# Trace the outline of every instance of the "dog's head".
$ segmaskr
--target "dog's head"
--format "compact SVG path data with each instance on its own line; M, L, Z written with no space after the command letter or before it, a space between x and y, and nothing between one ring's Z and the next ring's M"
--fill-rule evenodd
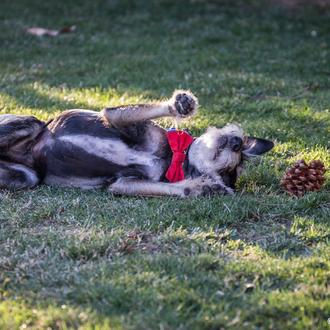
M191 146L189 152L189 163L198 170L201 174L212 174L216 173L220 175L228 186L234 188L237 178L241 172L243 161L255 156L260 155L272 149L274 145L272 141L248 136L244 135L242 128L234 124L229 124L220 129L213 127L208 128L206 132L195 140Z

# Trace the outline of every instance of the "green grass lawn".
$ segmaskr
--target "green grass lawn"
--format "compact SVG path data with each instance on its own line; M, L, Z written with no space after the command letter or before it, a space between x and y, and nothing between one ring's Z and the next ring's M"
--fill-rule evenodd
M106 106L151 101L168 97L175 88L190 88L199 98L201 108L196 117L180 124L198 135L209 125L221 126L229 122L239 122L249 134L274 140L277 146L267 156L252 162L239 182L239 191L236 197L199 198L187 200L172 198L139 198L115 197L105 191L84 191L41 186L33 190L16 192L0 191L0 329L244 329L330 329L327 320L330 316L330 174L322 191L308 194L298 200L281 191L279 181L286 167L300 159L321 159L330 168L330 10L303 7L290 9L262 4L258 1L143 1L115 0L73 1L1 0L0 8L0 113L32 114L46 121L67 108L101 109ZM24 29L33 26L59 28L73 24L77 26L76 32L55 38L39 38L25 34ZM172 126L168 120L162 124Z

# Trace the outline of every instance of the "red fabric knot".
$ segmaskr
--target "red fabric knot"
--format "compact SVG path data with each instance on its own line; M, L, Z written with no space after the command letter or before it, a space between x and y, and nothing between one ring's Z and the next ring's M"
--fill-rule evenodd
M179 163L183 164L185 160L185 154L181 152L177 152L177 151L173 153L172 160L173 163Z
M170 166L167 171L165 177L171 182L176 182L180 181L184 179L184 172L182 167L186 158L186 154L187 150L193 141L193 137L184 131L171 130L167 132L167 139L173 154Z

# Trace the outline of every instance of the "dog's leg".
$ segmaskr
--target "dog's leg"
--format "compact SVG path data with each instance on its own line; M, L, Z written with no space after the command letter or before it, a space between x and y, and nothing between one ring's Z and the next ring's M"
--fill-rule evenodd
M0 188L11 189L18 189L31 188L37 185L39 181L36 172L29 168L25 166L17 164L0 161Z
M10 115L6 114L4 115L0 115L0 148L6 150L17 143L23 140L34 139L42 130L46 124L32 116L22 116Z
M109 191L115 194L137 196L170 196L189 197L204 196L216 194L233 194L232 190L220 182L216 182L210 177L204 176L192 180L188 179L177 183L170 183L156 182L144 180L140 180L129 178L120 178L109 186Z
M173 117L184 118L192 115L197 110L198 104L197 98L193 94L188 91L175 91L170 100L162 102L158 104L131 105L104 109L101 113L105 119L115 126L126 126L134 123L162 117Z

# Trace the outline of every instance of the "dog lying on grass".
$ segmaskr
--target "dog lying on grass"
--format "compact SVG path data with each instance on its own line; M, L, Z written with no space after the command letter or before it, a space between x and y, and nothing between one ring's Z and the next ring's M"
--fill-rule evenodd
M150 120L162 117L173 117L184 118L192 115L197 111L198 102L195 96L187 91L176 91L170 100L154 104L131 105L107 108L100 112L76 109L65 111L47 124L31 116L0 115L0 188L15 189L31 188L41 184L77 187L85 189L104 188L113 193L122 195L169 196L189 197L214 194L232 194L244 160L256 155L261 155L274 147L272 141L245 136L240 126L231 124L221 128L210 127L203 135L194 139L187 150L182 152L178 164L171 164L173 154L169 142L166 130ZM181 181L169 182L165 175L171 165L178 166L184 177Z

